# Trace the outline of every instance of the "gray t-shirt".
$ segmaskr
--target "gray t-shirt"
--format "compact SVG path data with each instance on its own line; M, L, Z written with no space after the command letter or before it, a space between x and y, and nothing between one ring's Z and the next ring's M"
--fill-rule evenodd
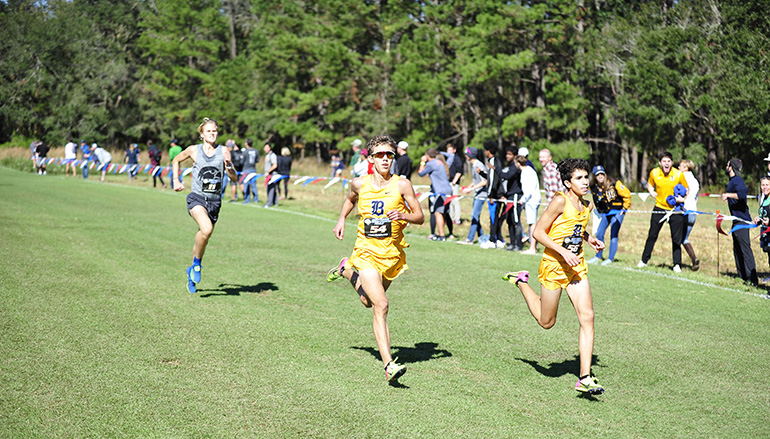
M203 148L203 144L196 145L197 151L197 158L193 167L192 176L191 191L205 197L206 199L217 200L221 199L223 190L224 168L223 154L221 145L216 147L214 155L210 157L205 154Z
M273 166L273 165L277 165L277 158L276 154L272 151L270 151L265 157L265 168L264 166L265 173L268 173Z
M472 179L473 187L480 183L485 179L477 170L478 169L483 173L487 173L487 169L483 162L479 160L475 160L471 167ZM485 185L480 188L475 189L474 194L475 196L484 195L488 194L487 185Z

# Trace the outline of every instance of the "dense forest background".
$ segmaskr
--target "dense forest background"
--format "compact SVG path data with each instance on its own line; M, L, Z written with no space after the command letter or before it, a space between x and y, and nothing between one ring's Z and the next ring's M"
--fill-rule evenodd
M757 176L767 169L763 159L770 151L770 76L767 69L770 50L770 2L763 0L558 0L536 1L460 0L9 0L0 2L0 142L22 145L33 137L57 146L81 138L115 148L152 139L160 144L177 137L184 144L197 141L196 128L204 116L219 120L222 136L293 147L297 156L326 160L331 149L347 150L352 140L386 132L409 143L412 158L431 146L480 146L484 140L496 140L500 146L527 146L532 152L548 146L557 159L576 155L604 165L611 174L633 185L642 181L662 150L697 163L696 174L704 184L721 184L727 179L722 170L727 159L734 156L744 159L746 174Z

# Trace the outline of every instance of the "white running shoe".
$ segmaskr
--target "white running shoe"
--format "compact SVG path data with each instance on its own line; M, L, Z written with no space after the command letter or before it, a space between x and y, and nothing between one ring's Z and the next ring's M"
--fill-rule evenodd
M595 256L594 257L586 261L587 264L596 264L600 262L602 260Z
M496 244L490 241L486 241L486 242L480 244L480 248L485 249L491 249L496 248Z
M605 259L601 264L602 266L606 266L611 264L614 262L610 259Z
M681 273L681 269L679 265L674 265L673 270L676 273Z
M643 268L647 266L647 264L642 261L639 261L638 265L637 263L637 268Z
M499 249L504 249L506 247L506 243L502 241L498 240L496 243L496 248Z

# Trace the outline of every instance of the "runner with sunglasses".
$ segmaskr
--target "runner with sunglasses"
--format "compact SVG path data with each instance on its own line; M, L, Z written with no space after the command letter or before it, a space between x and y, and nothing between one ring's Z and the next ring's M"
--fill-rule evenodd
M406 372L406 366L397 364L390 351L391 344L387 318L389 303L386 292L392 281L408 268L404 250L406 244L403 231L407 223L420 224L424 223L424 215L411 183L408 179L389 173L395 157L396 141L388 135L380 135L372 138L366 146L371 173L353 180L350 191L343 204L339 218L333 232L337 239L342 240L344 236L347 216L357 207L360 218L353 253L349 258L343 258L340 263L328 272L327 281L331 282L343 277L349 281L359 295L359 299L365 307L373 309L373 325L374 335L385 370L386 380L393 382Z

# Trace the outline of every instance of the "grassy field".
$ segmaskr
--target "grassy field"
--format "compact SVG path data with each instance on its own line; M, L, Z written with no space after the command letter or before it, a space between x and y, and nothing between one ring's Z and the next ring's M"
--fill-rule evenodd
M410 368L398 386L386 384L371 331L371 312L361 306L348 284L324 282L326 270L352 249L353 235L338 243L331 232L342 195L338 187L323 191L320 185L291 186L292 197L276 210L226 203L204 260L203 279L195 296L185 292L185 267L190 263L195 225L186 213L183 194L148 188L146 180L128 184L104 184L53 175L44 177L0 167L0 251L5 255L0 273L0 437L298 437L463 437L750 438L769 437L770 379L768 372L770 306L761 289L748 288L728 275L719 277L710 259L700 272L675 276L664 265L670 258L662 232L653 260L660 268L632 269L638 258L636 233L646 234L647 215L631 216L621 235L628 248L613 267L590 267L597 327L594 371L608 390L601 398L582 398L573 389L577 367L577 321L565 294L557 326L545 332L532 319L519 292L499 278L512 268L536 271L539 257L427 241L427 226L410 228L409 270L391 288L390 326L395 355ZM699 222L704 259L710 257L705 244L716 247L712 220ZM729 238L721 237L722 271L733 268ZM767 269L763 254L757 254L758 265Z

